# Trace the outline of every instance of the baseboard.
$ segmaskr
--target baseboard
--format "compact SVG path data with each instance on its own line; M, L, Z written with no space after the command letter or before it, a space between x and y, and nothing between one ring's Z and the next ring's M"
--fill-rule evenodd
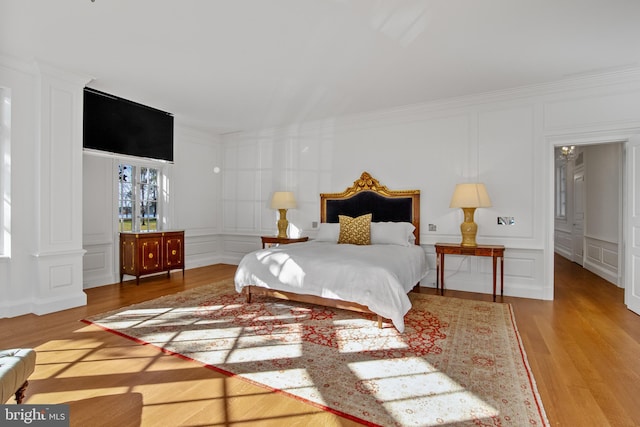
M600 277L609 282L617 286L620 286L618 282L618 278L616 273L608 270L597 264L595 264L586 259L584 263L584 268Z
M32 305L30 300L22 299L24 300L12 301L10 305L6 304L0 304L0 318L8 318L15 317L31 313Z
M43 299L35 299L33 303L32 302L31 312L37 315L42 315L67 309L87 305L87 295L83 292L72 295L67 295L59 297Z
M113 284L119 281L119 278L114 275L106 275L102 276L98 276L87 278L86 276L84 280L89 279L87 282L83 283L83 289L88 289Z
M572 255L571 251L566 249L563 247L556 246L554 250L554 252L561 256L570 260L572 260Z

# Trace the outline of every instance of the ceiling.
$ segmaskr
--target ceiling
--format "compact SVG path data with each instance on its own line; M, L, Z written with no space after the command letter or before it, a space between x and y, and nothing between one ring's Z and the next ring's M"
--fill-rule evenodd
M0 0L0 53L29 61L36 60L93 78L88 86L173 113L178 121L217 133L260 129L504 89L640 67L640 0L193 0Z

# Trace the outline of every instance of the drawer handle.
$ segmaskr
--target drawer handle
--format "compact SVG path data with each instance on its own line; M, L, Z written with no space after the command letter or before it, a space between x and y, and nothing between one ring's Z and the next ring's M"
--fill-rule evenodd
M154 253L149 253L148 256L149 259L152 259L154 257L153 254Z
M172 255L176 255L177 251L175 249L173 250L172 251Z

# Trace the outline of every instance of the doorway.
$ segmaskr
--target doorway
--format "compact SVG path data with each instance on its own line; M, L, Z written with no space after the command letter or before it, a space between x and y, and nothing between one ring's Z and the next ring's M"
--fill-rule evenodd
M623 248L624 142L609 142L605 143L575 145L572 156L563 156L561 147L555 147L556 162L555 187L556 195L554 251L606 280L620 287L624 285L623 277L624 253Z

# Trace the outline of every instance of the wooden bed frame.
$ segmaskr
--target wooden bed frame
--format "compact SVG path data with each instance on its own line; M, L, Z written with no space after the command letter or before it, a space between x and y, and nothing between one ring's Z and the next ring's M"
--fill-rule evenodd
M372 212L372 222L394 221L411 222L414 226L415 245L419 245L420 227L420 190L390 190L381 184L365 170L352 186L340 193L320 193L320 222L338 222L338 215L346 215L355 217ZM302 294L273 290L251 285L243 289L247 303L251 301L251 295L262 295L280 299L313 304L371 314L375 314L367 307L358 303ZM377 314L378 328L382 327L382 317Z

